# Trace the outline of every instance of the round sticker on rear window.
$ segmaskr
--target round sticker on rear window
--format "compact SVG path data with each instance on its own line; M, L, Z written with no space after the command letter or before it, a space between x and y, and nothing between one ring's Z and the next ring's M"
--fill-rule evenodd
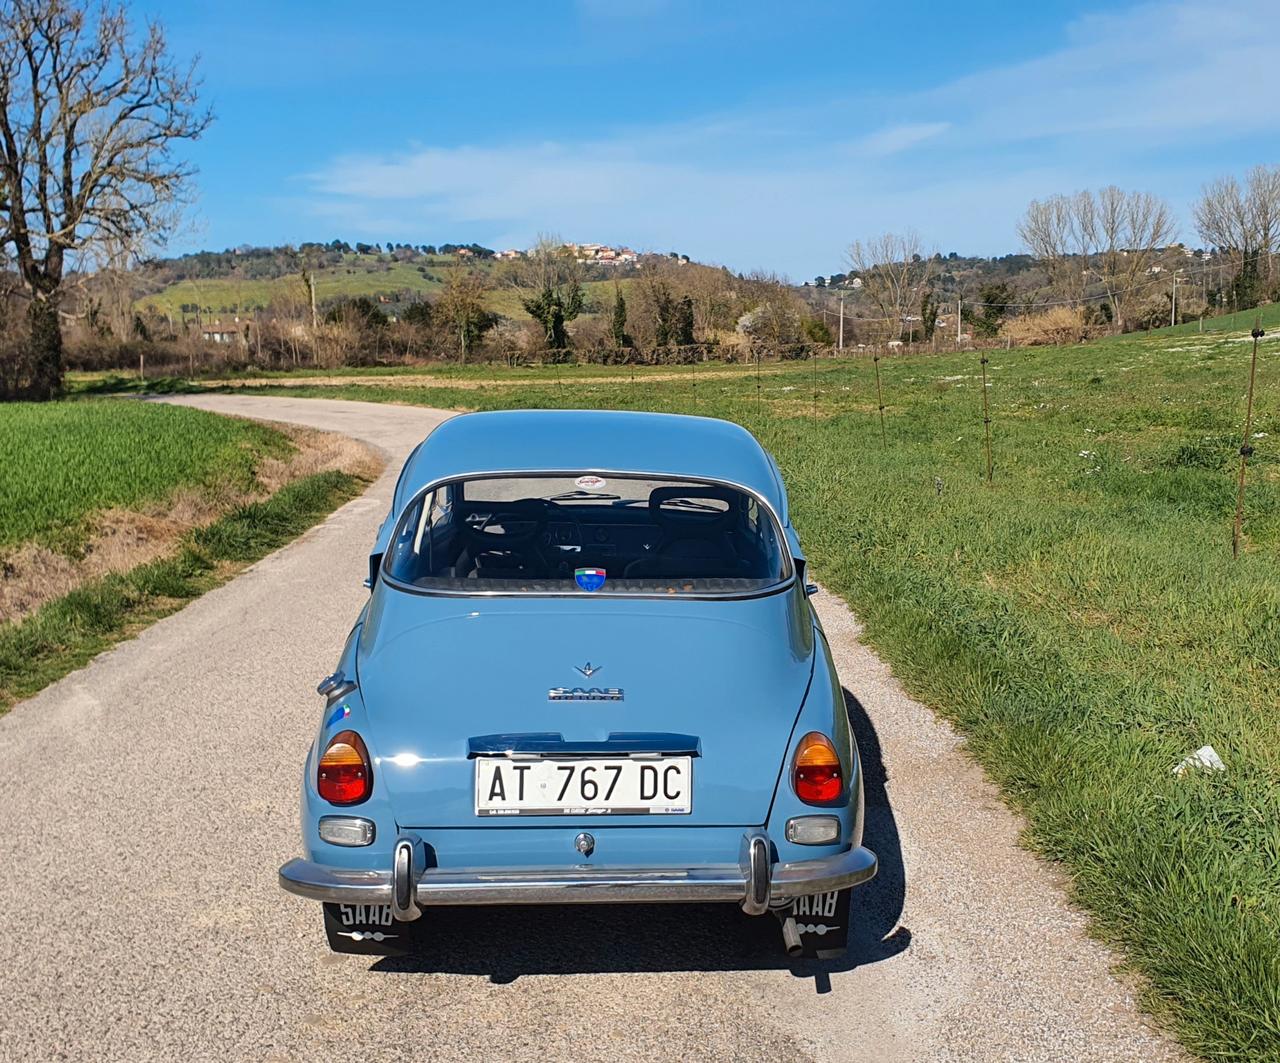
M598 491L603 489L607 484L607 480L599 476L593 475L585 475L575 479L575 486L580 489L590 491Z

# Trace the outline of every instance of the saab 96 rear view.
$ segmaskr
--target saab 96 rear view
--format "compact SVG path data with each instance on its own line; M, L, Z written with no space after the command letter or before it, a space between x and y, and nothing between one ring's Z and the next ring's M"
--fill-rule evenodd
M279 869L283 888L322 903L329 945L343 952L399 952L428 932L434 905L721 902L778 918L782 943L793 954L837 955L847 945L851 889L876 874L876 856L862 846L863 802L859 761L831 654L810 602L805 563L777 464L745 429L721 420L656 414L528 411L464 415L441 424L408 458L368 562L371 591L334 672L319 685L326 704L305 768L302 793L304 855Z

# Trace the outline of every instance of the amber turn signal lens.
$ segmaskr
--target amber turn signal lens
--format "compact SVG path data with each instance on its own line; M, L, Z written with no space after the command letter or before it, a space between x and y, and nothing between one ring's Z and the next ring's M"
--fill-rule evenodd
M839 757L831 740L819 732L809 732L800 741L794 758L793 775L793 787L798 797L807 804L823 805L832 803L841 796L843 789L842 770Z
M328 802L338 805L350 805L365 800L372 791L372 773L366 748L358 733L347 730L334 736L320 759L318 767L317 788L319 795Z

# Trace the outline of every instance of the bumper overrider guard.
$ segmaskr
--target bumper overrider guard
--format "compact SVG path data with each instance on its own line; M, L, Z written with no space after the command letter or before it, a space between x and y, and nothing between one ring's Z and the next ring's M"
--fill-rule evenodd
M761 830L744 834L739 863L650 869L583 865L569 868L463 869L421 868L423 847L411 837L400 837L393 852L393 867L386 870L361 870L327 866L296 858L279 869L279 883L284 890L309 899L337 904L392 905L392 914L399 922L417 920L423 907L450 905L594 903L735 902L748 914L759 915L801 897L845 889L869 881L877 872L877 856L860 846L835 855L790 863L774 862L768 836Z

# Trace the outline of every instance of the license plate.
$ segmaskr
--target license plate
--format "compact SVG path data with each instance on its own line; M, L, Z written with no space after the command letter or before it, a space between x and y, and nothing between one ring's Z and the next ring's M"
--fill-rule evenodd
M692 780L692 757L676 757L647 760L623 758L585 759L548 759L477 758L476 763L475 814L481 815L688 814L691 810Z

